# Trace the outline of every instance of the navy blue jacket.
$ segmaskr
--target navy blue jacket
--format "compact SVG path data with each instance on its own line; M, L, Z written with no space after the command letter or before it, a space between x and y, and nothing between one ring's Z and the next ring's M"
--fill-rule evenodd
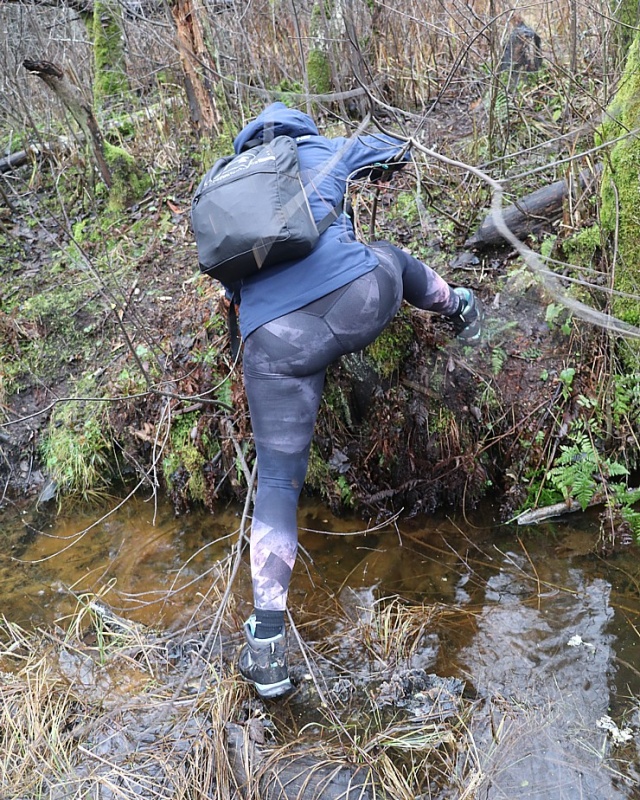
M356 239L350 218L343 213L325 230L313 251L302 259L282 263L228 288L240 297L240 331L245 339L259 326L312 302L372 270L378 263L373 252ZM255 139L266 141L280 135L289 135L297 139L303 185L312 187L308 194L311 209L317 223L331 210L339 205L345 193L347 179L355 173L378 162L391 161L398 157L404 146L402 141L378 133L351 138L339 137L331 139L319 135L316 125L308 115L278 102L270 105L238 134L234 142L234 152L240 153L245 143Z

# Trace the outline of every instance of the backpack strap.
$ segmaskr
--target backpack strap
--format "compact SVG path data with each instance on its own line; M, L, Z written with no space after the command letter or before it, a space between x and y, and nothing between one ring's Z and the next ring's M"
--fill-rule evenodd
M327 215L317 224L318 233L321 234L328 229L329 226L340 216L343 211L344 203L344 197L338 205L331 209Z

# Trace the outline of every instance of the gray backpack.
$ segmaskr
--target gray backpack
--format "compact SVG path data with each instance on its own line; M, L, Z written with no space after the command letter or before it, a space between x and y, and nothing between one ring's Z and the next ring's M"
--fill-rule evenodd
M288 136L279 136L268 142L249 141L241 154L220 159L205 175L197 189L192 200L191 219L197 246L200 271L227 284L234 283L271 266L307 255L315 246L320 236L341 213L342 205L331 210L322 221L316 224L312 215L306 193L300 178L296 140Z

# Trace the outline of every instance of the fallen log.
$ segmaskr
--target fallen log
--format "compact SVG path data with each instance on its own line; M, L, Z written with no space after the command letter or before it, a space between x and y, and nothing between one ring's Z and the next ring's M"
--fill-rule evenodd
M33 160L39 156L40 152L38 148L32 147L27 150L22 150L8 155L0 160L0 174L3 174L23 165Z
M578 501L571 499L540 508L526 510L514 519L518 525L535 524L566 514L582 510L606 503L610 499L610 495L603 490L595 493L584 509ZM640 490L639 488L627 488L626 492L628 496L637 495Z
M517 525L539 524L539 523L568 513L572 513L581 510L581 505L576 501L571 500L567 502L561 502L548 506L525 511L516 518Z
M279 753L270 758L260 747L262 736L253 723L245 726L229 723L225 726L229 763L240 795L244 798L258 797L262 800L371 800L385 797L379 785L375 783L373 771L365 765L355 765L333 759L323 758L318 754L306 752ZM260 724L257 719L250 722Z
M517 201L503 210L504 221L509 229L517 238L522 240L548 226L562 216L564 202L576 188L574 180L565 178L537 190ZM488 214L479 228L465 243L465 247L478 249L504 244L504 238L496 226L493 211ZM578 182L581 191L588 190L602 169L597 167L595 174L591 171L586 170L579 173Z
M34 161L43 156L69 152L72 148L85 142L85 135L81 130L71 136L61 136L37 146L31 144L27 149L8 154L0 160L0 175ZM176 98L170 97L151 106L128 113L125 122L134 124L144 120L154 120L160 114L178 104ZM117 130L123 125L122 120L106 121L103 127L106 132Z

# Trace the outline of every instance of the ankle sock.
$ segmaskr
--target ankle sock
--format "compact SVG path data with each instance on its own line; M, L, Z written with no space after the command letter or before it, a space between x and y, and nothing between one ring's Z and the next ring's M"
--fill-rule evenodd
M253 615L255 618L255 629L254 636L258 639L266 639L274 637L281 633L284 626L284 621L285 611L254 609Z

